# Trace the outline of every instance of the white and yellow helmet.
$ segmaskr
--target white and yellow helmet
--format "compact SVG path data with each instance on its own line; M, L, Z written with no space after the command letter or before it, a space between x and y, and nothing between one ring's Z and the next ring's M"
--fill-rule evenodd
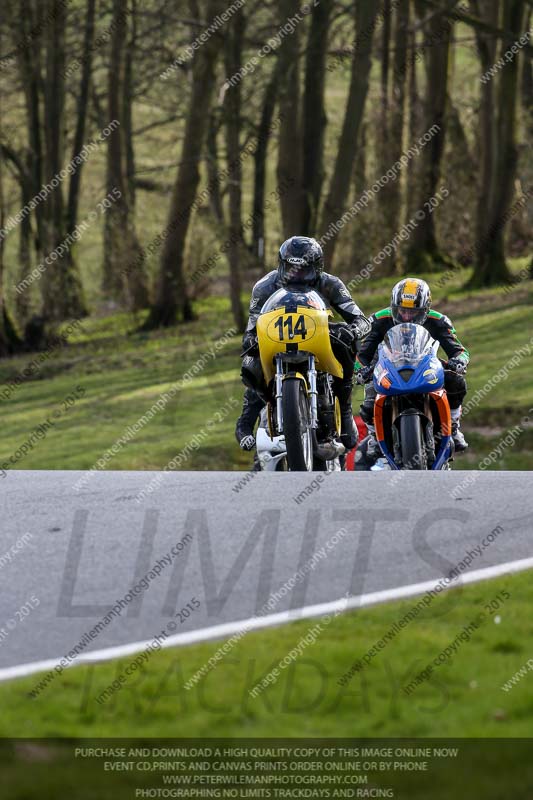
M410 322L422 325L426 321L431 305L431 293L428 284L423 280L415 278L405 278L400 281L394 286L391 296L391 312L394 322L397 324Z

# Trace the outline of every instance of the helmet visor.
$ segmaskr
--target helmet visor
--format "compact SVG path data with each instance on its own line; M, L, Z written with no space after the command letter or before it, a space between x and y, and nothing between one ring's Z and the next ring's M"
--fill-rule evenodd
M317 271L314 265L306 263L291 263L289 259L283 263L281 270L281 279L284 286L311 286L316 282L317 276Z
M412 308L394 305L391 308L393 319L397 324L406 323L423 324L426 320L428 312L426 308Z

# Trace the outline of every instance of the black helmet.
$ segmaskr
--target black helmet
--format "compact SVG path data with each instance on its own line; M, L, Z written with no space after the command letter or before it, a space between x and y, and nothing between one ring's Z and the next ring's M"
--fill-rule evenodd
M293 236L282 244L279 251L279 258L278 273L281 284L285 286L311 287L315 285L323 269L323 252L321 246L315 239L302 236Z
M424 280L413 278L406 278L397 283L392 290L391 299L391 311L393 319L396 324L404 323L408 322L422 325L426 321L431 305L431 293L428 285Z

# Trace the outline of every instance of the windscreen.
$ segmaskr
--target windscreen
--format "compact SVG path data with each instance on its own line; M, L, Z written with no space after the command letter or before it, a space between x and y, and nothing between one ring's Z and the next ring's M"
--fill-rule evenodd
M434 341L426 329L419 325L409 323L397 325L387 332L383 344L384 355L397 367L404 365L415 366L421 361L423 357L432 352Z
M285 289L279 289L267 300L261 310L262 313L282 308L287 311L296 311L297 307L300 306L322 310L327 310L327 306L324 300L316 291L312 290L307 292L301 291L292 291Z

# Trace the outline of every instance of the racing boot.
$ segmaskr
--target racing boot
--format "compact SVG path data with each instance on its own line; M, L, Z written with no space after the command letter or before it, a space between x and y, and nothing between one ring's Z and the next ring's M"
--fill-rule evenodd
M379 446L375 433L375 429L374 425L367 423L368 437L367 436L366 450L367 460L375 462L377 458L381 456L381 449Z
M264 403L260 396L251 388L247 388L244 395L242 412L236 423L235 436L240 448L246 451L251 451L255 446L254 428L263 407Z
M367 435L359 442L355 453L354 464L354 471L370 471L376 462L376 456L368 456L367 450L368 444L371 437Z
M452 420L452 436L454 443L456 452L462 452L466 450L469 446L461 430L460 425L460 420L458 419L456 420Z
M335 394L339 400L341 416L341 431L340 440L348 452L357 445L358 439L358 432L354 420L351 399L353 383L353 379L348 380L342 379L334 379L334 388Z
M452 436L454 443L456 452L463 452L468 448L468 444L460 428L460 424L462 409L461 405L457 408L451 408L452 432Z

